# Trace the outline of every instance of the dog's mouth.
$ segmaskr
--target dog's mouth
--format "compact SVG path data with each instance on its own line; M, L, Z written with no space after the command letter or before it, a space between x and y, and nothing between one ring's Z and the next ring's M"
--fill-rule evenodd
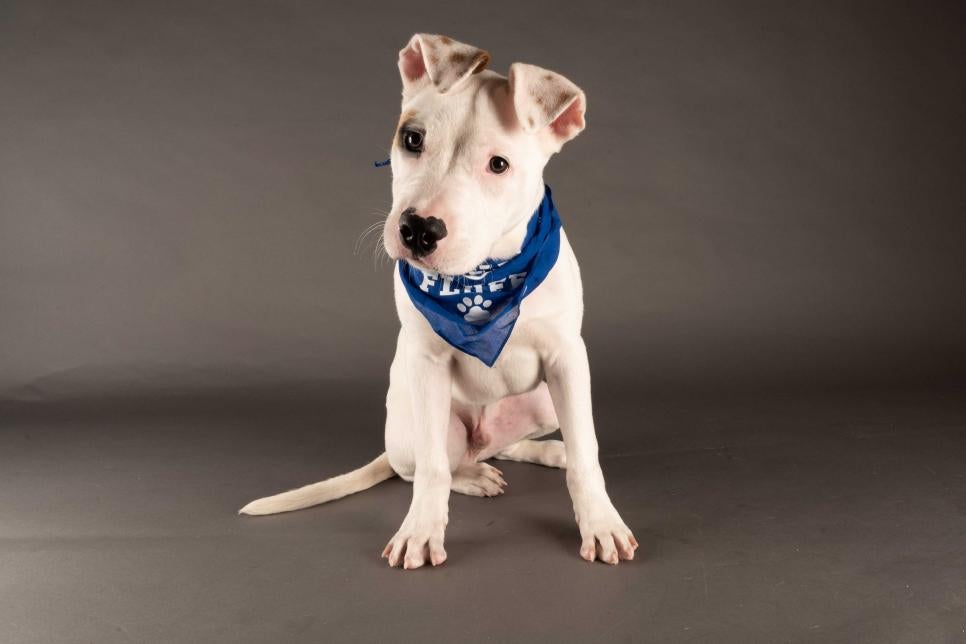
M455 270L451 267L446 266L442 266L432 261L432 256L425 256L417 257L407 253L399 258L420 271L433 273L437 275L454 277L466 274L479 264L478 263L466 269L459 268Z
M417 256L411 253L407 253L399 258L420 271L426 271L438 274L445 274L445 272L440 270L439 267L426 256Z
M399 243L386 244L387 254L391 259L404 262L417 270L444 276L459 276L474 270L481 263L487 260L485 256L475 263L469 263L461 260L465 255L461 252L461 257L454 257L452 252L440 253L440 249L433 249L433 252L425 253L402 247Z

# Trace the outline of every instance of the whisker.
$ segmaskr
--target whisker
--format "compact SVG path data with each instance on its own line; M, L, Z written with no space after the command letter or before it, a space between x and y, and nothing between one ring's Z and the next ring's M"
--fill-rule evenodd
M393 262L385 248L384 239L385 222L390 212L380 209L375 209L369 214L379 216L376 221L366 227L357 238L354 246L353 255L360 255L372 242L371 254L374 270L378 270L384 258L390 264Z
M380 229L380 227L384 225L384 217L367 226L358 237L354 246L354 254L358 255L365 243L367 238L374 232Z
M373 266L374 270L378 270L381 266L384 259L391 266L392 261L385 249L384 240L384 234L381 232L373 249Z

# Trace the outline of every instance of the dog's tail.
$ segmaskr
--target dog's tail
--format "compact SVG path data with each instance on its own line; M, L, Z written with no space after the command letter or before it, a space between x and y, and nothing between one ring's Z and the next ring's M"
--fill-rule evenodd
M261 498L251 502L240 510L238 514L253 515L265 515L293 511L328 502L369 488L394 476L395 472L390 466L387 455L383 453L371 462L356 470L319 482L272 496Z

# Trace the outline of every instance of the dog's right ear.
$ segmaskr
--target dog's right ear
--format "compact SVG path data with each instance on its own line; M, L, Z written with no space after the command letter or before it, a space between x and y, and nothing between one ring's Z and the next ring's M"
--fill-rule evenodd
M517 116L523 130L543 137L553 151L558 151L563 144L577 136L585 127L586 98L584 92L571 81L559 74L536 66L522 63L512 63L508 80Z
M402 80L404 97L430 84L434 85L438 92L445 93L460 83L472 74L483 70L491 59L488 52L456 41L446 36L425 34L415 34L400 52L398 65Z

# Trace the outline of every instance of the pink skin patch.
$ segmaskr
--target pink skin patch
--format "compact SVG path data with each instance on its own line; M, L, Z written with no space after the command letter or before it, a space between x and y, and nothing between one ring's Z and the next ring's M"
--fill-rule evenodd
M422 54L417 45L414 45L414 47L406 50L400 57L400 68L406 79L412 82L420 79L426 72L426 70Z
M480 431L487 436L489 443L481 454L481 458L487 458L524 438L538 427L554 428L559 425L546 383L543 383L531 392L502 399L486 408L480 422Z
M467 426L467 454L475 461L478 454L491 443L491 437L483 427L483 419L486 412L483 412L475 426L471 429Z
M557 137L564 139L570 139L574 133L578 132L585 127L584 116L584 110L581 99L577 98L551 124L551 129Z

